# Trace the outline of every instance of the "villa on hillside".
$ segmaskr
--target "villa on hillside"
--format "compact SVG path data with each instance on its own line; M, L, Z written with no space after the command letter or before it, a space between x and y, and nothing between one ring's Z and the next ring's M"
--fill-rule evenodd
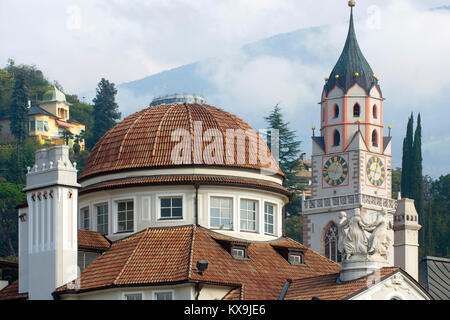
M68 146L73 147L75 136L79 135L86 129L84 125L70 118L69 108L71 104L67 102L65 94L55 87L45 93L39 106L33 106L29 105L28 114L28 133L29 137L34 137L42 144L60 145L65 144L64 133L65 129L72 133L74 138L69 139ZM10 120L9 116L0 117L0 144L6 144L15 140L10 131ZM80 143L81 150L85 149L85 143L83 139Z

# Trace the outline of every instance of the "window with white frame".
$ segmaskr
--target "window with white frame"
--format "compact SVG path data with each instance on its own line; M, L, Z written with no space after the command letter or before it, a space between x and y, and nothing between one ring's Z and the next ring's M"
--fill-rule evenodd
M217 197L210 197L210 226L214 228L226 229L231 230L233 227L233 198Z
M253 200L240 199L240 229L244 231L257 231L257 226L258 206L258 202Z
M268 234L274 234L274 230L276 206L272 204L268 203L264 203L264 232Z
M102 204L96 206L97 220L97 232L104 235L104 234L108 234L108 204Z
M174 300L173 295L173 291L156 291L158 292L153 292L153 299L156 300Z
M90 228L90 223L89 208L87 207L81 209L81 228L85 230L89 230Z
M182 219L183 211L183 199L180 195L175 197L161 197L160 200L160 218L163 219Z
M128 201L123 201L117 202L117 232L119 233L126 232L130 232L134 231L134 201L132 200L126 200Z
M124 296L124 300L143 300L142 293L126 293L122 296Z
M296 265L300 265L304 264L304 257L302 253L289 253L288 259L291 264Z

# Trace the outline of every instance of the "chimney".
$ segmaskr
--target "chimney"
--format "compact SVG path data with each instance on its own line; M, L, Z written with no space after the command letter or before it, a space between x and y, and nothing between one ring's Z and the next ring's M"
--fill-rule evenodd
M418 281L418 250L419 246L418 239L418 232L421 228L418 222L418 214L414 205L414 200L405 198L397 201L398 206L394 215L394 264L400 267Z

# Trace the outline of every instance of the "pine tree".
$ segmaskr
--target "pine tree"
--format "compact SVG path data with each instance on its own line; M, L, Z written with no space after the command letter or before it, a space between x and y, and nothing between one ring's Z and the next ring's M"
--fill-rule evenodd
M279 140L279 147L278 145L279 156L278 163L280 168L286 176L285 186L289 188L295 188L295 186L299 181L297 174L300 169L299 161L300 147L301 141L296 140L296 132L289 130L289 123L284 121L280 106L277 104L268 117L264 117L269 126L270 132L274 129L278 130ZM269 133L268 142L271 151L272 149L270 135Z
M19 142L23 142L27 138L28 134L27 126L28 114L27 116L28 110L27 106L29 98L28 95L23 72L18 72L15 77L15 84L14 89L12 95L12 100L10 108L10 130L12 134L17 138Z
M106 132L116 124L116 120L120 120L121 114L118 110L119 107L116 102L115 98L117 91L114 84L103 78L102 78L98 85L96 92L96 96L93 100L94 106L94 117L93 140L90 144L91 145L95 144Z
M300 169L300 165L299 158L301 141L296 140L296 132L289 130L289 123L284 121L279 105L277 104L268 117L264 117L269 126L268 143L270 149L272 150L271 137L273 129L278 130L279 143L278 147L279 155L278 163L281 170L282 170L286 177L284 184L285 187L291 190L295 190L299 189L298 184L300 181L297 174ZM285 208L286 214L288 217L298 215L301 210L301 198L298 193L294 193L293 199ZM286 219L286 229L288 237L301 237L301 235L295 235L289 232L293 229L289 226L295 220L291 219Z
M413 160L414 162L413 153L413 115L412 113L408 121L406 136L404 139L403 144L402 169L401 189L401 193L403 198L411 198L412 194L411 187L412 180Z

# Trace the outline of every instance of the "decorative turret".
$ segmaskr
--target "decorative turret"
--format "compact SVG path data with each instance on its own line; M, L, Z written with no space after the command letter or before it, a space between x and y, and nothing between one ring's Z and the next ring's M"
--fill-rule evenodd
M36 151L35 164L32 168L28 167L27 184L23 191L27 193L28 212L20 212L19 231L19 271L20 277L19 292L28 292L29 299L52 299L52 293L56 288L73 280L77 277L77 201L78 189L76 163L72 164L69 159L69 147L62 145Z
M351 7L350 24L346 42L342 53L330 75L326 82L324 89L326 97L329 93L335 86L339 87L346 93L356 82L369 93L373 86L377 86L378 90L382 92L378 84L378 79L359 48L354 28L353 13L354 1L350 1L349 6Z
M418 232L421 228L417 212L414 205L414 200L405 198L397 201L398 205L394 217L394 239L395 261L395 265L401 267L406 271L414 278L418 281L418 249L419 245L418 240Z

